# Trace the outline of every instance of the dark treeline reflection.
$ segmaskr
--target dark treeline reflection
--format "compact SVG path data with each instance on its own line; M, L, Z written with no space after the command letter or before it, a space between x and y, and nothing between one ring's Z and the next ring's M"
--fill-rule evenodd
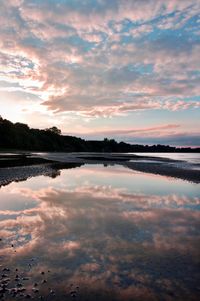
M199 205L200 201L196 194L187 195L178 191L185 184L189 192L193 184L177 182L177 188L170 186L170 180L148 175L149 184L145 185L147 179L138 173L134 175L121 167L115 173L115 168L108 167L103 169L91 167L83 167L75 170L62 172L60 177L53 179L45 177L41 185L41 177L32 179L25 183L14 183L1 189L0 194L2 202L0 209L0 249L1 269L11 269L3 272L9 280L4 300L23 299L30 295L33 299L52 300L183 300L199 300L200 255L199 248L200 239L199 235L200 219ZM160 193L156 190L149 192L156 182L159 186L172 187L169 193ZM26 289L19 294L12 294L13 287ZM124 183L130 181L125 188ZM20 280L16 282L17 274Z
M51 127L44 130L35 129L29 128L28 124L18 123L13 123L8 120L4 119L0 116L0 148L7 149L13 149L39 151L67 151L106 152L200 152L200 148L177 148L169 146L161 145L146 146L142 145L133 145L123 142L118 143L113 139L105 139L101 141L87 141L83 139L72 136L67 136L61 135L61 131L55 127Z

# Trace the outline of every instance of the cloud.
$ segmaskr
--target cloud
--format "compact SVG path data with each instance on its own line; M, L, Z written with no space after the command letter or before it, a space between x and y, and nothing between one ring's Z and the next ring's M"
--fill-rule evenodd
M185 130L182 125L178 124L165 124L163 125L158 125L150 127L132 128L114 128L116 129L102 128L101 130L97 130L93 131L93 130L88 131L84 128L77 131L69 131L65 133L68 134L83 137L86 139L104 139L105 137L109 138L113 138L118 141L124 141L128 143L135 144L162 144L175 145L182 146L180 145L189 146L196 146L200 145L200 134L198 130Z
M137 128L130 129L126 129L108 130L102 130L98 132L96 132L97 136L98 134L105 135L112 135L110 136L117 135L129 135L136 134L140 135L142 133L153 133L158 132L162 133L162 132L166 133L166 131L176 129L180 127L180 125L176 124L169 124L167 125L163 125L151 127L144 128L140 128L136 129ZM91 134L89 133L83 133L87 135Z
M40 112L35 122L33 117L30 125L36 127L43 116L42 127L48 127L53 117L58 124L63 116L74 116L85 126L85 121L92 124L95 118L101 120L109 126L111 117L129 119L139 112L156 116L162 111L167 116L172 112L186 111L191 116L192 112L199 110L200 102L200 64L199 57L200 47L198 14L200 10L199 1L195 0L168 0L164 2L160 0L127 1L123 2L118 0L108 1L103 0L87 1L20 1L2 0L1 4L0 19L0 81L8 84L0 87L2 105L7 100L8 92L24 95L26 100L15 101L16 97L11 97L14 112L10 115L10 119L17 120L13 116L22 116L19 112L19 102L24 113L29 111ZM28 108L28 96L30 100L30 108ZM4 109L7 118L9 118L8 112ZM27 114L26 122L30 119ZM61 131L65 131L64 125Z

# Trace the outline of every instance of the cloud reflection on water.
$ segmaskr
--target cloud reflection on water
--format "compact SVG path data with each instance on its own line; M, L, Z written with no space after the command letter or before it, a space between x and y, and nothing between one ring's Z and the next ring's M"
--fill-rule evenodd
M60 293L67 290L65 286L75 282L80 288L80 300L84 300L98 293L97 301L111 294L115 300L158 300L161 296L166 300L180 300L183 296L190 300L197 300L198 295L199 263L200 254L198 246L200 242L199 230L200 226L199 198L175 194L162 195L128 191L121 186L117 188L111 185L91 184L87 175L91 172L85 169L85 181L82 186L66 187L66 177L62 176L56 180L63 184L56 188L47 183L41 188L15 184L11 189L4 187L7 193L14 194L20 198L28 200L34 206L18 210L1 210L0 232L1 242L0 256L11 266L25 266L25 259L36 258L36 262L27 273L33 279L37 279L38 271L51 269L50 283L55 285ZM78 177L78 170L74 173Z

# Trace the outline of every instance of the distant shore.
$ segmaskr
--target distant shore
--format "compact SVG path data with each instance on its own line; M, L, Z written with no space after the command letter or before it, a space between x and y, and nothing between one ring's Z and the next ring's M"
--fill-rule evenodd
M3 119L0 115L0 150L24 150L32 152L35 151L43 151L52 152L56 151L61 152L97 152L108 153L113 152L118 153L151 152L153 153L158 152L185 153L183 152L200 153L200 146L191 147L193 146L177 146L158 144L149 145L137 144L132 144L121 141L119 142L112 138L105 138L102 140L86 140L82 138L74 136L62 135L61 130L54 126L46 129L40 129L30 128L29 125L19 122L13 123L7 119Z
M9 184L14 181L24 181L29 178L41 175L53 177L59 176L59 170L77 167L86 164L102 164L107 165L112 164L118 164L130 169L142 172L155 174L189 181L195 183L200 183L200 164L192 164L179 160L175 160L164 158L141 156L128 154L100 153L40 153L36 154L32 153L26 154L9 153L5 154L0 154L0 186Z

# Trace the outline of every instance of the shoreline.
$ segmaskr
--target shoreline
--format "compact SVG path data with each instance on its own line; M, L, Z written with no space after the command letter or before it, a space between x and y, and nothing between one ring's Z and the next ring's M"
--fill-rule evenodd
M130 154L102 153L59 153L18 154L14 154L4 155L0 155L0 187L7 185L14 181L25 181L29 178L42 175L55 178L60 175L60 170L79 167L85 164L107 164L105 165L113 164L117 164L136 171L164 176L188 181L196 184L200 184L200 170L198 169L200 164L195 165L181 160L174 160L166 158L153 157L133 155Z

